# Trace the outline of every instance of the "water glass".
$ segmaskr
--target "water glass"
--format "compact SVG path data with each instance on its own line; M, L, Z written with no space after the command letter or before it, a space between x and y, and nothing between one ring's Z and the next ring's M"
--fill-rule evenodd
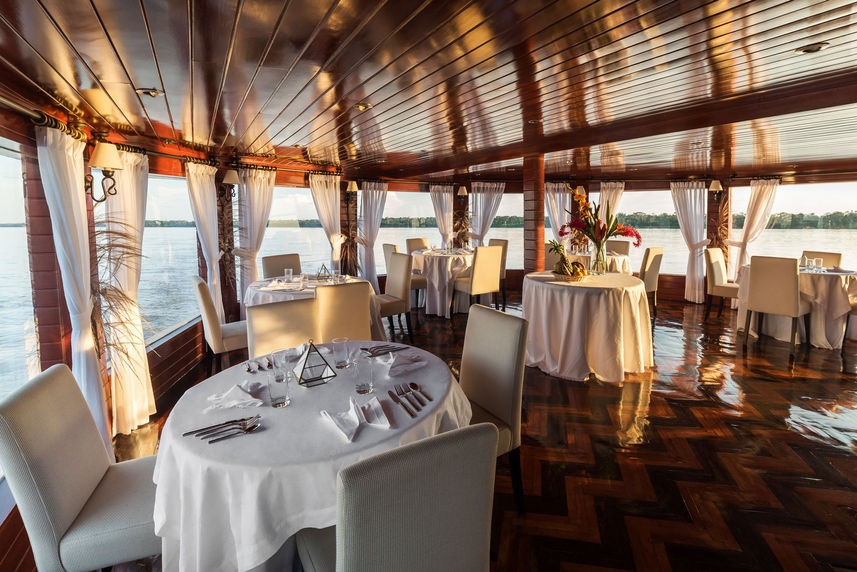
M286 268L284 271L284 282L289 283L291 283L293 279L293 269L291 268Z
M333 348L334 361L336 369L343 369L349 367L349 357L348 346L349 338L345 337L337 337L332 340Z
M823 269L823 258L814 258L813 261L813 265L815 272L821 272Z
M374 359L366 357L357 359L355 391L359 394L368 394L373 392L374 388L374 380L375 374Z
M284 367L276 367L269 372L268 381L268 387L271 405L276 408L285 407L290 404L289 381L294 375L292 371Z

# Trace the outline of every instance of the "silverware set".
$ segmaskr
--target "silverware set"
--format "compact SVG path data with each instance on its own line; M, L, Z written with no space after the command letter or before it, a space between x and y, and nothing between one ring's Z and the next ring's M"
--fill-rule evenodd
M261 427L261 415L256 415L251 417L235 419L204 427L183 433L183 436L194 436L201 439L206 440L211 444L233 437L253 432L257 430Z
M401 405L404 409L412 418L416 418L416 414L426 406L427 402L432 400L422 389L418 384L412 382L406 386L402 384L394 384L395 394L391 389L388 393L392 401Z
M386 344L388 345L380 345L369 347L359 348L365 352L371 357L375 357L408 349L410 346L400 346L392 345Z

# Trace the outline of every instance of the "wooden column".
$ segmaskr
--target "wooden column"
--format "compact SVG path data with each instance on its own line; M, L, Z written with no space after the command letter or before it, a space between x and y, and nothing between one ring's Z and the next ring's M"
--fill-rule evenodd
M217 196L218 230L219 249L225 253L219 260L221 289L221 294L226 322L240 321L240 305L238 301L235 257L233 253L235 246L234 237L233 204L237 210L237 204L233 202L231 191L235 191L237 198L238 186L223 185L222 181L228 168L228 157L219 157L220 163L215 178L215 184Z
M351 275L357 275L359 270L357 263L357 246L355 241L357 233L358 210L357 212L358 193L352 192L348 192L349 181L341 180L340 187L340 221L341 233L347 237L340 254L341 272ZM354 251L350 253L350 262L346 251L349 247Z
M524 272L544 271L544 229L545 207L544 182L544 155L524 157L523 164L524 223Z
M731 204L731 189L727 184L723 184L723 190L718 198L720 200L715 199L715 192L707 191L707 237L710 241L708 247L713 248L720 248L723 252L728 272L729 266L729 252L725 240L731 238L732 219Z
M457 228L456 222L469 215L469 195L465 196L457 196L459 186L464 186L470 193L469 183L462 182L453 186L453 228ZM456 248L462 248L466 246L466 240L459 240L458 234L454 232L453 246Z

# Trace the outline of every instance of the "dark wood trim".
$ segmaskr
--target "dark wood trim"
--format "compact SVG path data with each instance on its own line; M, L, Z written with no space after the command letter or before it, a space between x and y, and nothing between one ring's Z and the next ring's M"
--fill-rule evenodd
M16 505L0 526L0 570L4 570L20 572L36 572L36 566L27 534L19 512Z

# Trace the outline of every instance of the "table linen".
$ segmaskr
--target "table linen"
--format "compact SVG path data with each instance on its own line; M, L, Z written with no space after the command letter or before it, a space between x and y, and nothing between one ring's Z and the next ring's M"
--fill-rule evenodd
M255 432L210 445L197 438L181 436L186 431L245 415L246 409L221 410L207 414L202 413L212 392L221 392L245 379L255 379L267 373L249 374L242 363L220 373L187 391L173 409L163 428L154 476L156 491L154 517L156 534L162 538L163 570L248 570L266 563L301 527L328 527L336 522L336 475L341 468L384 451L469 424L472 408L442 359L414 347L402 352L419 356L427 363L416 372L391 378L376 372L376 390L372 395L356 396L354 367L342 371L328 384L308 388L292 383L290 407L272 409L269 400L251 412L262 415L262 428ZM320 411L344 411L353 397L361 406L378 396L392 427L386 429L362 423L352 443L347 442L335 425L321 415ZM416 380L432 398L414 420L386 394L392 383L406 383ZM365 346L367 342L353 342L354 347ZM327 345L318 346L329 357Z
M613 254L607 253L606 258L607 272L614 273L622 273L630 275L633 274L630 264L630 260L628 255L620 254ZM568 254L567 257L570 262L578 261L588 269L591 267L591 254Z
M472 266L474 253L460 249L449 252L429 249L412 252L414 270L425 276L428 284L426 294L426 313L451 318L450 305L454 280ZM467 296L457 296L456 301L455 312L467 312L469 307L469 300Z
M526 360L527 366L535 366L548 374L567 379L583 380L591 373L601 380L623 381L625 372L642 372L653 364L652 338L648 302L643 282L635 277L620 273L591 276L579 282L558 281L550 271L526 274L523 283L523 317L529 321Z

